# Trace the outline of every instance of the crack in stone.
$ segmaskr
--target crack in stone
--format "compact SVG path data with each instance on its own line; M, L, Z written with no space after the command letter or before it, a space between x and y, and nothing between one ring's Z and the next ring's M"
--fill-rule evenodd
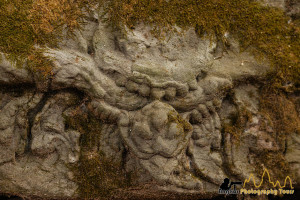
M25 151L26 152L30 152L31 145L32 139L32 130L33 124L35 120L37 114L42 110L49 98L53 96L54 93L52 92L47 92L45 93L44 93L42 98L38 104L33 108L29 110L27 114L28 122L27 140Z
M35 107L30 109L27 113L28 126L27 133L27 141L25 151L25 153L30 151L32 139L32 128L34 124L35 119L38 113L40 113L49 99L59 93L64 92L74 93L75 94L82 98L86 95L81 91L76 88L63 88L65 89L55 90L48 90L48 92L45 92L42 97L41 99Z

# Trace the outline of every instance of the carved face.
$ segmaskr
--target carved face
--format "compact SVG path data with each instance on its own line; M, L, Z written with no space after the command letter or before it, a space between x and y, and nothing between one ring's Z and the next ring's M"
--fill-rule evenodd
M167 182L181 188L193 189L203 187L208 183L212 183L218 186L227 175L222 168L221 138L221 124L218 112L220 108L224 92L232 86L232 79L238 79L243 74L252 75L256 74L259 68L253 58L246 53L233 57L233 53L222 58L222 47L207 39L200 39L192 29L181 35L172 35L165 40L161 41L151 36L146 27L138 27L128 32L126 38L100 25L94 34L93 43L95 50L94 58L101 72L105 74L116 83L106 89L107 93L106 102L111 105L128 111L126 116L128 123L120 129L122 139L133 155L137 156L139 164L156 180L163 183ZM170 113L176 116L183 116L181 121L170 121ZM190 174L200 177L208 177L203 181L191 178ZM187 124L192 130L182 128L180 123ZM235 50L235 44L232 40L232 49ZM247 56L247 64L243 62ZM119 98L118 93L123 93Z

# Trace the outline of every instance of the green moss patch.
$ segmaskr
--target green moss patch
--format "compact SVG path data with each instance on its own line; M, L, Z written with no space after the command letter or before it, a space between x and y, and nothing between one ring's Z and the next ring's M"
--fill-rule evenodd
M265 151L260 152L260 154L255 156L254 158L255 162L254 167L255 165L255 173L258 175L262 175L265 169L266 168L269 172L272 180L279 180L281 184L283 184L286 177L287 176L292 176L289 165L284 156L281 152L273 152L265 150ZM263 186L267 187L271 185L269 185L265 184L269 182L265 181Z
M109 196L121 188L125 188L131 185L132 174L124 171L121 162L117 162L112 159L107 157L100 149L99 143L101 132L101 127L103 122L93 115L91 110L87 112L82 112L79 107L75 111L72 116L65 117L67 127L78 131L82 134L80 138L80 145L81 149L79 161L75 165L71 165L70 168L74 174L74 180L78 185L78 192L81 197L89 199L96 198L104 198Z
M229 116L230 120L228 123L224 123L223 121L222 128L222 132L225 133L229 133L235 143L239 144L240 140L241 137L246 127L247 122L251 121L252 119L252 115L250 111L249 111L244 107L240 108L239 107L237 113L233 113Z
M170 111L168 114L168 126L172 123L176 123L177 125L177 127L179 131L179 133L177 133L178 136L182 134L187 133L193 129L192 125L187 121L182 118L179 114L173 111Z
M75 1L73 0L0 0L0 52L2 52L6 58L18 67L23 67L24 65L33 71L45 76L51 75L51 73L53 66L51 60L43 55L44 47L56 47L58 43L63 36L65 31L70 37L76 29L80 29L83 20L86 16L83 11L88 11L91 5L90 1L86 0Z
M289 21L289 18L280 9L263 6L259 2L251 0L171 0L104 0L100 0L100 6L104 8L104 17L111 25L124 31L124 26L134 29L137 24L142 23L153 26L152 33L159 38L165 38L170 34L177 31L174 25L184 30L193 27L200 36L206 35L206 37L213 39L221 40L225 46L227 40L225 33L233 34L240 42L242 51L250 46L255 47L255 52L258 57L267 57L276 69L271 77L273 86L279 88L289 80L299 85L300 75L299 59L300 57L300 30L296 23Z
M276 141L280 146L281 150L283 151L285 147L285 142L286 138L289 134L294 133L300 134L300 120L299 115L296 109L294 99L283 93L274 94L266 92L262 92L263 95L261 96L260 103L261 107L260 110L263 116L268 120L269 124L273 127L274 131L274 135L273 136Z
M152 33L159 38L165 38L172 33L178 32L175 25L183 30L193 27L199 36L205 36L211 39L221 40L226 47L227 38L225 33L229 33L239 40L243 50L253 46L258 57L267 57L276 70L270 75L272 86L276 88L280 88L290 81L296 86L300 84L300 69L299 65L300 51L300 30L298 21L292 21L279 9L263 6L259 2L251 0L162 0L49 0L6 0L0 2L0 52L4 53L7 58L18 66L22 66L28 60L38 60L34 62L29 62L29 68L46 75L51 74L51 64L37 49L47 47L55 47L63 36L63 32L73 33L75 29L80 29L83 21L89 11L97 4L103 10L101 18L112 26L121 30L125 30L125 26L132 29L139 23L143 23L153 27Z

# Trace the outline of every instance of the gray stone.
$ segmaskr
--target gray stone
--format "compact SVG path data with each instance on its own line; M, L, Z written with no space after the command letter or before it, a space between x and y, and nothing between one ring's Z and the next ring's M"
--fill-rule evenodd
M269 66L267 62L258 62L249 50L239 53L238 43L229 35L228 41L231 46L227 53L218 54L219 58L213 52L220 51L216 41L210 41L206 38L199 38L193 29L186 30L185 34L175 34L165 41L158 40L149 34L150 27L140 24L133 30L128 32L127 37L101 23L87 21L86 30L77 33L74 39L64 40L57 49L48 49L46 55L53 57L55 66L53 76L49 82L41 82L25 70L15 68L3 58L0 65L0 192L29 196L34 195L45 198L65 198L78 197L77 186L73 181L74 175L67 166L78 162L81 149L79 139L82 133L66 127L64 116L73 117L75 99L79 97L78 109L87 114L93 114L101 123L102 130L99 139L99 150L114 161L121 162L124 171L137 173L137 184L144 184L150 182L167 191L196 193L203 192L216 192L225 177L236 178L242 181L252 173L255 167L252 159L264 151L279 152L279 142L272 137L272 128L261 130L266 117L259 113L259 84L247 84L245 80L263 77ZM231 124L233 119L243 107L254 116L242 127L239 145L232 134L224 132L222 124ZM286 158L295 172L295 178L299 183L299 144L297 135L288 136ZM7 86L24 85L28 87L18 88L17 92L9 91ZM34 92L37 87L41 92Z

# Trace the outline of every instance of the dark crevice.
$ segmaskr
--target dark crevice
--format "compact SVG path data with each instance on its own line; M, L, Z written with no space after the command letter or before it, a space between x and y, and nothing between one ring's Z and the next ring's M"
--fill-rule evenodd
M67 88L56 90L52 90L51 92L55 95L61 93L70 93L76 95L81 100L81 104L83 101L88 102L89 102L91 98L84 92L76 88L70 87L68 88Z
M189 146L188 146L185 152L186 155L189 160L189 163L191 170L192 173L195 174L195 170L193 166L192 160L192 156L193 156L191 152L190 151Z
M98 24L99 22L100 21L96 18L92 16L87 19L90 21Z
M124 147L122 152L122 156L121 165L122 169L126 170L125 169L126 161L127 159L128 151L124 145L123 144Z
M94 46L92 42L89 42L89 44L87 48L87 53L92 56L95 54L95 50Z
M207 71L203 71L203 69L197 76L196 78L197 82L198 82L206 78L208 74Z
M228 158L225 151L226 147L225 146L225 133L223 132L221 132L221 146L220 144L222 152L221 154L222 162L222 167L225 173L225 174L230 175L232 175L230 168L228 165Z
M288 144L288 138L286 137L288 137L286 133L285 135L284 148L283 155L285 156L287 152Z
M3 200L26 200L29 198L25 198L20 196L5 194L0 194L0 199Z
M268 80L267 77L263 76L259 76L250 75L246 76L241 76L241 78L233 80L233 84L232 88L236 88L240 85L249 85L249 84L257 87L260 88L265 85L266 85Z
M46 92L43 96L39 103L33 108L28 111L27 115L28 123L27 138L27 142L25 150L25 152L29 152L30 150L32 139L32 129L34 121L36 116L43 108L49 98L53 95L52 92Z
M127 52L125 47L121 44L120 43L117 37L115 35L113 40L114 42L115 50L119 51L125 55L127 55Z
M41 99L37 105L29 110L27 114L28 125L27 134L27 141L26 145L25 152L30 152L31 145L32 139L32 128L34 124L35 119L37 114L42 111L42 110L49 99L50 98L55 95L59 93L68 92L66 93L71 93L75 94L81 98L85 97L85 93L81 91L76 88L64 88L66 89L54 90L49 89L48 92L44 93Z
M11 93L15 95L13 96L22 96L26 90L27 91L32 90L32 91L35 90L36 87L35 84L31 83L23 83L13 84L9 84L1 83L0 81L0 92L7 93Z
M27 135L27 141L25 149L25 152L30 152L32 139L32 129L34 121L36 116L43 108L47 101L52 95L51 88L52 79L51 77L47 84L47 88L48 92L44 93L41 100L40 100L36 106L28 110L27 115L28 124ZM33 98L38 91L38 89L35 89L33 96Z

